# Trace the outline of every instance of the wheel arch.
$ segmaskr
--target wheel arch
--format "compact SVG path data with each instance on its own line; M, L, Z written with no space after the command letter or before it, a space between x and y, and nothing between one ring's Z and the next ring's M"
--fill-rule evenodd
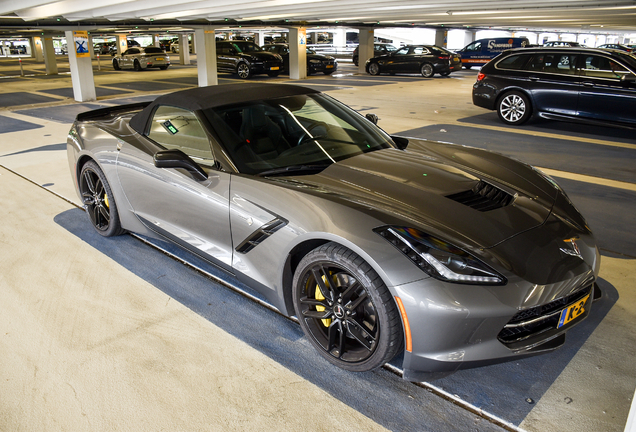
M530 105L531 110L534 115L535 105L532 94L522 87L518 87L514 86L515 87L508 87L503 89L499 91L495 99L494 110L496 111L499 104L502 98L509 93L513 91L516 91L521 93L529 99Z

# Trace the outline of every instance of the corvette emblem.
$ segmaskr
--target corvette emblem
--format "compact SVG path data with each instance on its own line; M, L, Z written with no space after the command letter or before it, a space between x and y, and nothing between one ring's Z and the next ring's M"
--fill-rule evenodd
M568 255L577 257L583 260L580 250L576 242L580 238L576 237L571 238L563 240L569 247L565 248L560 248L560 251Z

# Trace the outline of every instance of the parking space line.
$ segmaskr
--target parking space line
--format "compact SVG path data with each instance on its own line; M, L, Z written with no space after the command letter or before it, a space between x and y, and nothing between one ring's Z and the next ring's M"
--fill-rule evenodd
M636 191L636 183L630 183L590 176L573 173L546 168L541 167L537 167L538 169L551 176L589 183L612 187L632 191Z

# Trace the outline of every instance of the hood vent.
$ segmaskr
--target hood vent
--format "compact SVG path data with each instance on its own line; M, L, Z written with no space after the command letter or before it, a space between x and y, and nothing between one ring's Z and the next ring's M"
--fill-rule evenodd
M514 201L514 196L493 185L492 185L481 180L470 190L447 196L448 198L477 210L484 212L504 207L510 204Z

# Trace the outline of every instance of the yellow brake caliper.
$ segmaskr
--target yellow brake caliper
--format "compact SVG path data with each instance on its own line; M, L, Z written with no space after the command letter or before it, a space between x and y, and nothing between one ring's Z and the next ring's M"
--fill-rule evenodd
M325 298L322 294L318 285L317 283L315 291L315 299L318 300L325 300ZM325 327L329 327L331 323L331 318L326 318L328 319L323 319L321 320L323 324ZM317 311L321 312L325 310L324 306L317 305L316 308ZM322 278L324 283L327 284L327 280L325 276L323 274Z
M109 203L108 196L105 192L104 195L104 202L107 208L109 208Z

